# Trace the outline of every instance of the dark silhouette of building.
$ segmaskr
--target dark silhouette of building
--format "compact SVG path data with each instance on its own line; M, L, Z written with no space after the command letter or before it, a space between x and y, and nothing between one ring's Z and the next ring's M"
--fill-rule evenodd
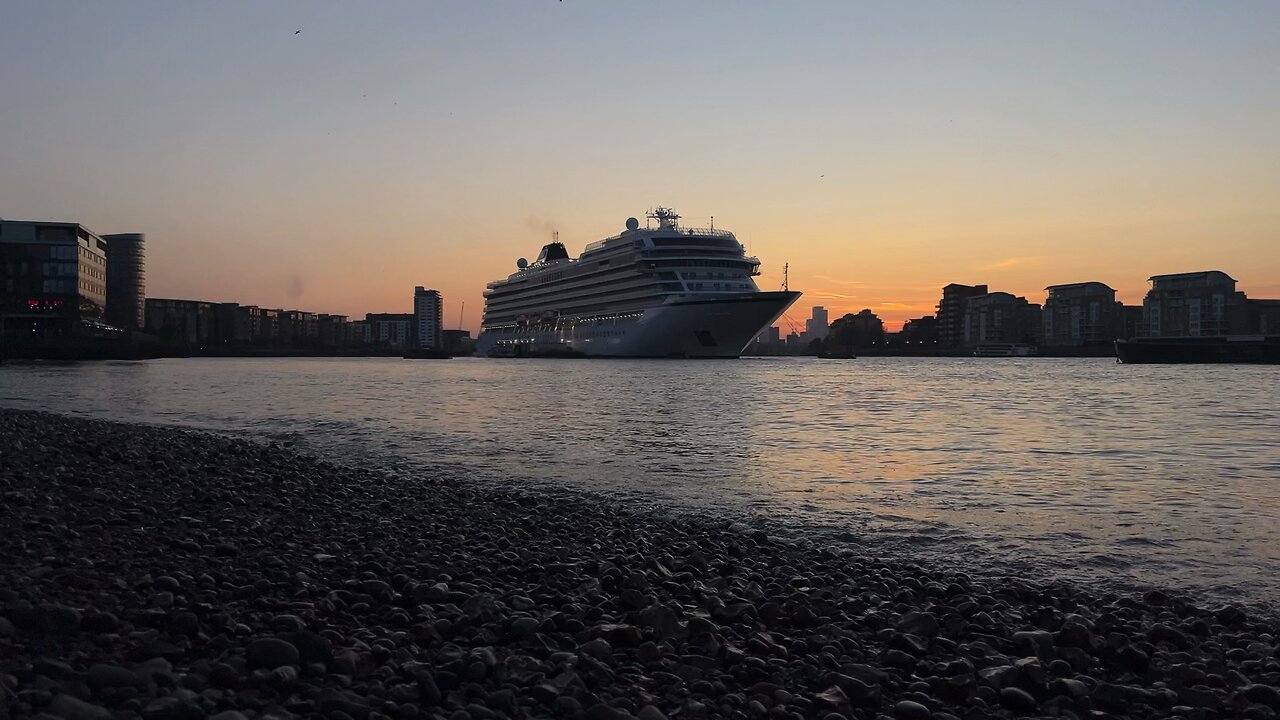
M107 262L105 316L107 322L117 327L132 330L142 329L145 325L145 235L140 233L102 235L106 245L106 258Z
M972 297L986 295L988 291L987 285L970 286L954 283L943 287L943 295L937 307L937 328L939 345L946 347L958 347L964 343L966 301Z
M1248 325L1251 331L1263 335L1280 335L1280 300L1274 299L1248 299L1247 306L1249 317Z
M371 344L385 345L396 348L409 347L412 339L414 318L414 314L404 313L370 313L365 316L364 335L364 342Z
M922 345L930 347L937 345L939 341L937 319L934 315L909 320L905 322L899 335L904 345Z
M961 343L968 347L986 344L1036 344L1039 340L1041 329L1040 305L1028 302L1025 297L1016 297L1009 293L1000 291L978 296L969 297L966 302Z
M1222 271L1207 271L1151 276L1151 286L1143 302L1142 336L1151 337L1189 337L1240 334L1248 331L1249 317L1245 293L1236 290L1236 280Z
M855 314L846 314L831 324L826 339L827 351L835 353L847 353L859 348L882 344L884 340L883 321L869 309L864 309Z
M320 326L318 314L299 310L284 310L279 313L280 340L282 344L297 346L318 346L320 342Z
M1124 305L1122 308L1123 328L1121 337L1125 339L1135 338L1140 334L1142 326L1142 321L1143 307L1139 305L1138 306Z
M1060 347L1110 344L1124 335L1124 321L1121 304L1115 300L1115 290L1101 282L1084 282L1051 286L1046 288L1048 295L1042 310L1042 345Z
M822 306L813 306L811 310L811 318L806 319L804 337L810 341L817 339L825 339L828 335L830 328L829 318L827 309Z
M322 314L318 316L319 342L322 347L341 347L348 346L353 344L352 324L345 315L338 315ZM359 342L363 342L362 336Z
M419 349L441 349L444 344L442 335L443 325L443 302L439 292L419 286L415 288L413 300L413 313L412 344Z
M362 323L358 333L354 332L357 324L348 322L347 316L319 314L306 311L266 309L257 306L189 300L148 298L146 302L146 330L168 345L190 351L207 351L214 352L253 348L260 350L274 348L296 351L302 349L334 349L364 343Z
M48 338L96 334L111 330L102 320L106 297L107 272L106 243L97 235L78 223L15 221L0 220L0 335L17 340L38 340Z
M446 330L442 331L443 348L445 352L457 354L465 354L474 352L475 346L475 342L470 335L470 331L460 329L455 330Z
M242 307L238 303L226 302L217 304L215 311L216 322L220 332L217 342L225 346L239 346L249 344L252 338L248 308Z
M221 304L212 302L178 299L146 298L145 303L145 328L148 333L157 337L165 344L191 350L222 344L224 331L220 326L219 319L225 320L225 315L219 313Z

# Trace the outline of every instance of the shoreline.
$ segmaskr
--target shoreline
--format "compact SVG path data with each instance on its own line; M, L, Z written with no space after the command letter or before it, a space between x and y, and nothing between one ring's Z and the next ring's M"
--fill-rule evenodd
M1280 628L1233 605L1211 611L1154 589L1140 596L1093 592L1074 585L977 578L769 536L757 526L618 507L574 491L517 490L337 466L283 447L189 430L0 409L0 679L0 705L12 716L203 718L207 717L577 717L597 718L798 717L1108 717L1275 717L1280 708Z

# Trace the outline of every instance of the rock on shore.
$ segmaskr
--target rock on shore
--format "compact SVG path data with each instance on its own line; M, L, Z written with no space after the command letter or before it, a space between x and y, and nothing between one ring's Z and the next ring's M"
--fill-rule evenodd
M757 528L640 512L565 494L500 491L424 477L406 478L336 466L275 446L195 433L0 410L0 717L197 719L286 718L617 718L921 718L1275 718L1280 710L1280 663L1276 627L1236 607L1209 609L1154 591L1141 596L1103 595L1021 579L987 582L800 543L778 543Z

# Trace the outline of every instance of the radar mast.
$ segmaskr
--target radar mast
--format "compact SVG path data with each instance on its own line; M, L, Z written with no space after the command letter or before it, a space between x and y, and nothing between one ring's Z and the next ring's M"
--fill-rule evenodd
M658 229L676 229L678 225L677 221L681 218L673 209L664 207L658 207L645 213L648 220L658 220Z

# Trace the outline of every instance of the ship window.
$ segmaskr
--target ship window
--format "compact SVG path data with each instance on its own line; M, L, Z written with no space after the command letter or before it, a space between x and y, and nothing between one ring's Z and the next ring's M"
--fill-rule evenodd
M741 246L735 240L724 238L678 237L680 238L651 238L654 247L676 246L678 245L700 247L713 247L739 249Z

